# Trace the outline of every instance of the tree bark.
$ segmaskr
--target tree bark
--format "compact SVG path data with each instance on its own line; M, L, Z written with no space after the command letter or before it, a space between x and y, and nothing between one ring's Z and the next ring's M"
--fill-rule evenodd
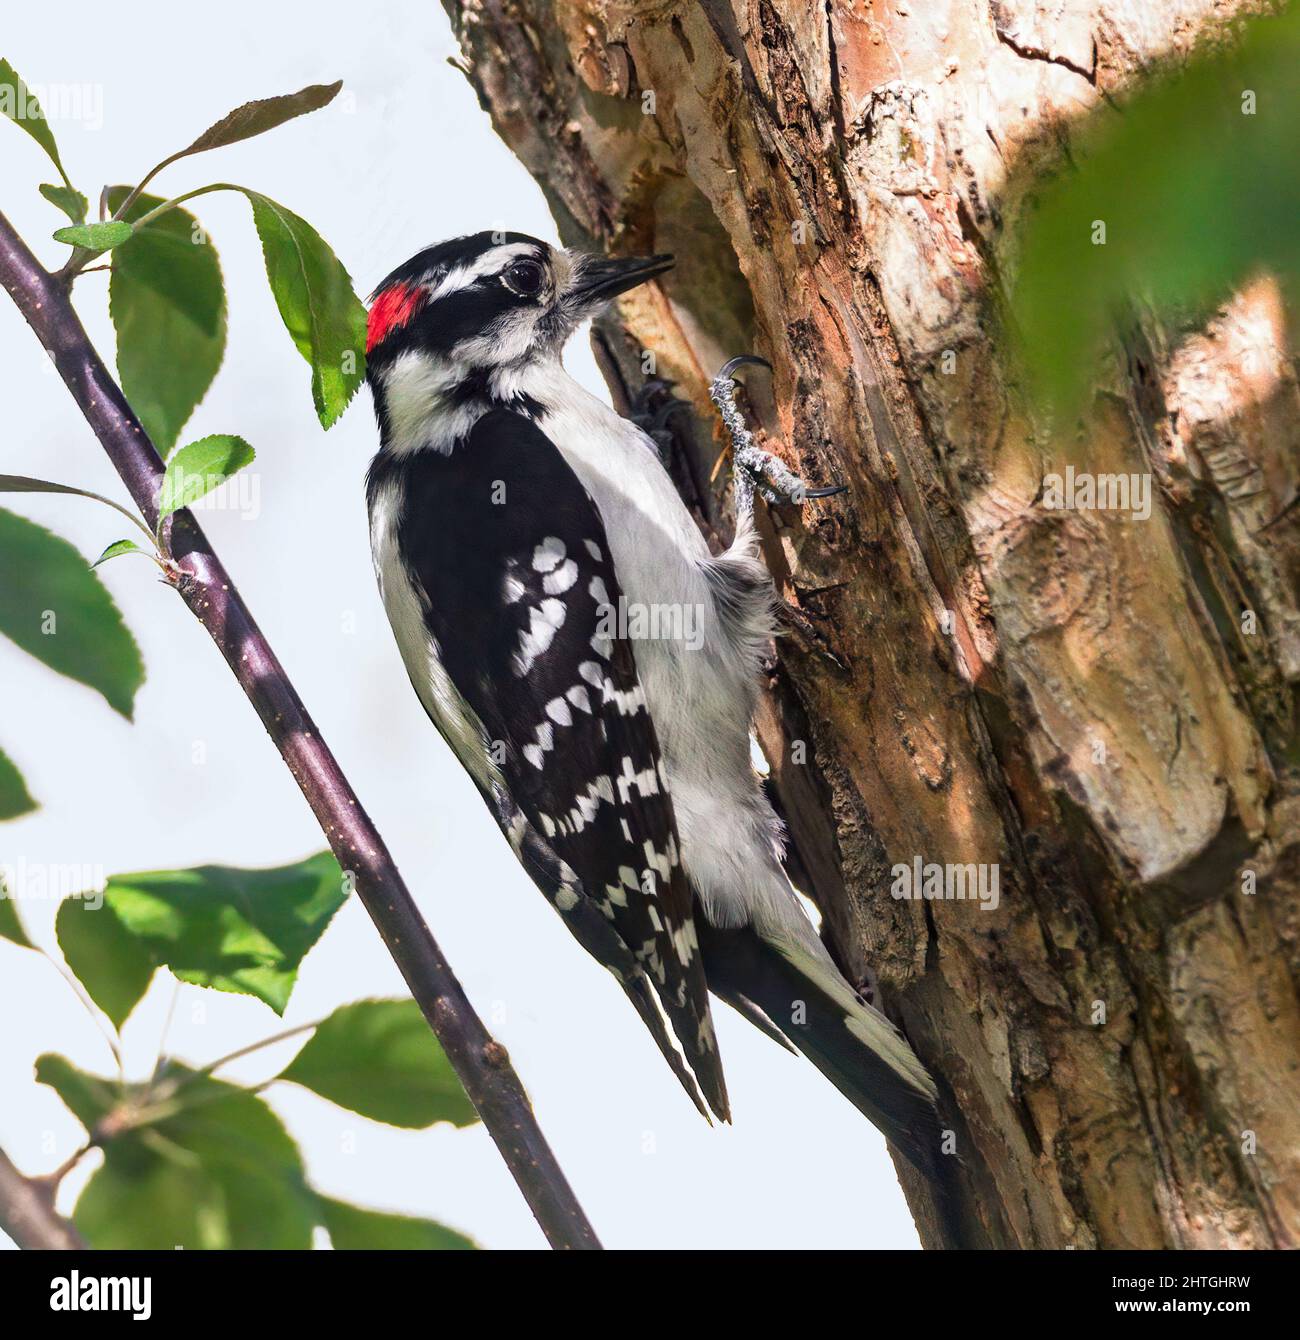
M0 1149L0 1226L19 1248L31 1250L83 1250L86 1245L72 1225L55 1211L53 1189L39 1179L28 1178L21 1174L5 1153Z
M1026 409L996 338L1024 193L1007 184L1008 163L1070 137L1069 118L1104 99L1121 116L1126 87L1156 57L1184 53L1206 26L1248 6L1211 0L939 0L936 4L726 0L447 0L471 80L499 132L543 186L565 243L598 250L676 252L679 266L659 287L636 292L592 336L620 406L653 366L696 411L676 417L675 477L712 539L725 538L728 478L706 381L731 354L757 350L775 365L772 404L752 403L771 447L814 485L846 482L847 495L765 514L768 560L792 609L757 730L791 834L791 873L823 910L825 937L851 979L869 980L938 1080L959 1156L946 1192L898 1167L926 1246L1071 1247L1277 1247L1300 1241L1300 827L1296 687L1300 672L1300 399L1275 285L1261 278L1197 331L1142 316L1114 344L1071 449L1077 469L1149 476L1151 516L1044 507L1043 476L1066 467ZM894 866L927 863L997 867L999 903L893 898Z

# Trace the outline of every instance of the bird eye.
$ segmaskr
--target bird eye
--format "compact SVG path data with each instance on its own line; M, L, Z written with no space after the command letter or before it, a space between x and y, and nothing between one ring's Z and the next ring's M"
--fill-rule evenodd
M544 272L542 267L537 261L525 259L516 262L507 269L502 277L506 287L520 296L533 297L540 293L544 280Z

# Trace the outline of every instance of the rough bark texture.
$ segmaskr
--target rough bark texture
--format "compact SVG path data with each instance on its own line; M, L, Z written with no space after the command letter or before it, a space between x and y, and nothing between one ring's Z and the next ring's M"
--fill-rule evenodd
M632 3L622 0L448 0L471 78L498 130L544 187L565 242L598 249L676 251L680 265L661 287L634 294L594 337L617 396L641 388L646 350L696 412L676 417L676 477L711 534L726 534L726 481L705 382L729 355L754 349L776 365L773 404L754 404L768 442L811 483L847 482L846 496L768 515L768 558L795 613L774 665L759 730L792 839L791 871L824 910L826 938L851 977L876 976L883 1001L938 1078L961 1161L944 1196L899 1167L927 1246L1276 1247L1300 1241L1300 842L1296 694L1300 674L1298 394L1275 287L1263 279L1196 331L1140 320L1116 342L1070 451L1078 469L1151 475L1152 515L1046 509L1042 479L1065 465L1027 414L996 340L1012 223L1028 202L1005 181L1015 155L1070 135L1068 119L1103 98L1121 115L1126 86L1154 57L1179 52L1242 5L1211 0L955 0L887 4L774 0ZM891 898L892 865L923 861L999 865L1000 905Z

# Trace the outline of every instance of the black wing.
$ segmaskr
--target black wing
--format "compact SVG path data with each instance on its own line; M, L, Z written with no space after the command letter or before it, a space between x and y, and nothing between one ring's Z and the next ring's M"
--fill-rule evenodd
M680 862L677 834L657 740L629 641L618 636L619 587L601 517L585 489L556 446L528 419L504 409L486 414L449 456L420 452L402 462L406 498L398 533L402 559L427 598L426 622L443 669L485 732L488 752L502 785L497 807L524 863L588 949L617 974L685 1085L687 1078L659 1020L652 1021L648 979L711 1109L726 1120L728 1107L692 912L692 894ZM593 908L615 937L609 939L592 918Z

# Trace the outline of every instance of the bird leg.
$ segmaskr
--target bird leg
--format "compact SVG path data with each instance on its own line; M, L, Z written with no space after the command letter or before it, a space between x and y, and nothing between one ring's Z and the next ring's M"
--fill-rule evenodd
M753 365L771 368L770 363L757 355L741 355L727 362L710 385L710 397L718 408L731 439L733 451L733 470L737 494L737 508L752 512L754 491L758 491L770 504L791 503L799 505L808 499L826 498L845 491L845 485L811 489L775 455L757 447L735 400L736 380L734 373L740 366Z

